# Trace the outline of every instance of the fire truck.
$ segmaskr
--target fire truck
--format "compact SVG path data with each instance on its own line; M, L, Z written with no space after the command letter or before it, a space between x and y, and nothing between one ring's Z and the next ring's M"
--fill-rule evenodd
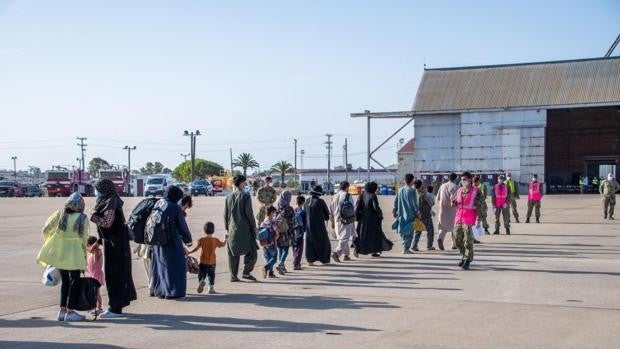
M94 193L94 188L89 173L79 170L70 171L68 170L55 170L47 172L46 188L49 197L57 196L56 197L68 196L75 191L85 196L92 196Z
M99 178L104 179L109 179L114 183L117 193L122 196L127 195L130 183L129 180L129 172L125 169L122 170L118 169L103 169L99 171Z

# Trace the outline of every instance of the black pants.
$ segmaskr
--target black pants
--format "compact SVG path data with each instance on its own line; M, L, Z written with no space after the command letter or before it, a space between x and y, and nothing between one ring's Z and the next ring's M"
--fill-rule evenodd
M67 307L70 309L72 309L71 295L74 295L73 287L74 289L75 280L80 279L80 270L65 270L59 269L61 277L61 283L60 306L63 307Z
M208 276L208 283L211 287L212 286L214 285L216 264L212 264L214 265L206 264L199 264L199 273L198 278L199 282L200 282L204 281Z
M251 247L250 246L250 250L244 257L244 262L243 275L247 275L252 272L257 261L257 250ZM241 256L233 256L228 248L229 266L231 278L237 277L239 266Z

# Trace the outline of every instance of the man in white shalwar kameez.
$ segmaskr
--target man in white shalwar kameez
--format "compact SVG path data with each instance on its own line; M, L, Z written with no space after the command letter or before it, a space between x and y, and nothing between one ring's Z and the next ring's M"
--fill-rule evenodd
M352 197L348 194L349 183L345 181L340 183L340 190L334 196L329 207L330 211L330 223L336 234L336 237L338 241L338 245L334 253L332 253L332 259L336 262L340 262L340 257L344 255L344 260L350 260L349 254L350 254L349 240L356 235L355 225L354 221L347 224L343 223L341 219L341 212L342 204L345 200L349 200L354 205Z
M451 201L454 195L456 194L458 187L455 181L457 176L454 172L449 175L449 182L443 183L439 189L436 200L439 207L439 213L438 228L439 234L437 242L440 250L444 250L444 244L443 244L445 237L448 232L453 232L456 213L456 207L453 207ZM452 238L452 247L454 250L456 246Z

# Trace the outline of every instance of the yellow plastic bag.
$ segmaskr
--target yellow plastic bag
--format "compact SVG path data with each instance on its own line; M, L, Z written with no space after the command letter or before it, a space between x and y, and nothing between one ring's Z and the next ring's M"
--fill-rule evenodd
M428 230L426 228L426 227L422 221L418 218L416 218L413 225L415 233L416 232L420 232Z

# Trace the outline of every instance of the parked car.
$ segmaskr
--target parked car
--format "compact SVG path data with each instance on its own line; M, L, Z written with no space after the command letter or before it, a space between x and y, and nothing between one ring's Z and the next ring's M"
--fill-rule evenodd
M24 192L22 187L20 187L18 183L14 181L0 181L0 197L20 197L24 196Z
M190 189L190 194L193 196L197 196L201 195L208 196L213 196L213 187L210 181L204 179L200 179L193 182L192 182L189 189Z
M156 175L149 175L145 184L144 185L145 190L144 191L144 196L154 196L163 195L167 187L174 184L174 179L170 175L164 174L160 174Z
M28 197L42 197L43 195L43 193L40 187L35 185L31 185L27 187L25 196Z

